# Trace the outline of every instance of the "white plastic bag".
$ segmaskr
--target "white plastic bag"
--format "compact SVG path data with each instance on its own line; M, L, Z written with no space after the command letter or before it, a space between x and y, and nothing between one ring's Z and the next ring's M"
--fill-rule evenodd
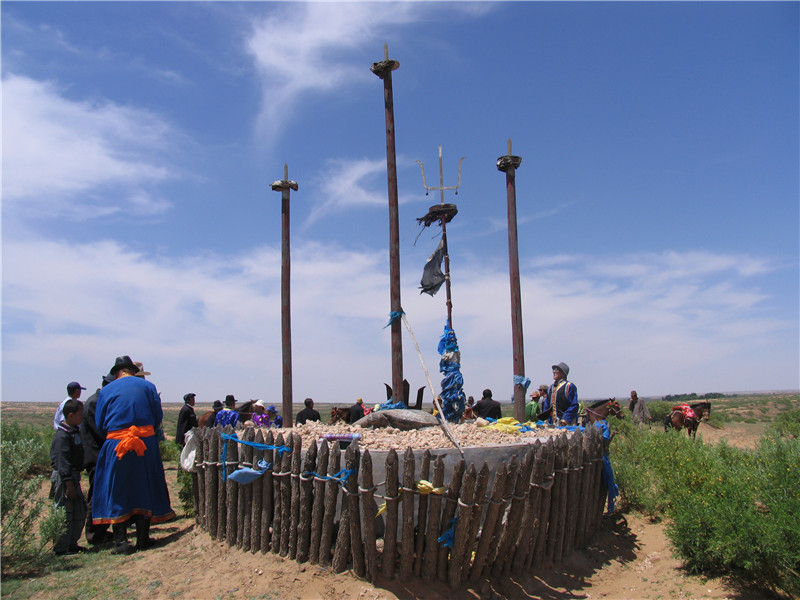
M180 459L181 468L185 471L190 472L196 472L195 460L197 447L197 444L195 439L194 430L190 430L184 435L185 444L181 452Z

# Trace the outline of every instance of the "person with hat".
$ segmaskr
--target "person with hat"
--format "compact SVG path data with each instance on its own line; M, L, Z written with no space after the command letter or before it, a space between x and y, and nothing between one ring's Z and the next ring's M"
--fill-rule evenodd
M269 418L265 411L267 405L260 399L256 399L252 405L253 411L251 419L254 425L258 427L269 427Z
M502 410L501 403L492 398L492 391L489 389L485 389L480 400L474 404L474 412L478 418L489 418L497 420L502 417Z
M298 413L295 421L297 425L301 425L306 424L307 421L320 421L321 419L320 413L314 409L314 404L313 399L307 397L304 401L305 408Z
M230 425L235 428L238 422L239 414L235 409L236 403L235 397L232 395L227 395L224 404L224 408L220 411L217 414L214 421L214 426L219 425L223 427Z
M219 400L215 400L212 405L212 410L205 413L198 419L198 427L213 427L217 413L219 413L223 408L223 403Z
M349 408L348 417L348 423L353 425L357 421L365 416L365 413L362 398L357 398L356 403Z
M127 555L135 550L127 538L127 527L134 522L136 527L136 549L143 550L156 543L149 535L151 523L160 523L175 518L175 513L171 508L164 470L155 431L164 418L160 398L154 383L135 376L138 370L128 355L117 358L109 373L116 378L99 392L95 418L97 427L106 437L97 459L94 496L92 506L93 523L111 523L114 541L114 553Z
M283 419L281 415L279 415L275 405L270 405L265 408L267 414L268 420L268 427L282 428L283 424Z
M67 398L60 403L54 416L53 425L54 430L58 430L61 423L64 419L63 410L67 401L71 399L79 399L81 395L81 391L87 389L81 386L78 382L72 381L67 386Z
M548 385L543 384L538 387L538 389L532 393L530 402L526 404L525 411L526 417L526 421L532 422L538 419L544 399L546 396Z
M632 390L630 393L630 398L629 409L631 413L631 418L633 422L641 427L645 423L649 424L652 420L652 417L646 404L638 398L638 394L636 390Z
M198 427L198 421L194 409L196 394L192 393L184 394L183 400L185 404L181 409L178 416L176 435L176 441L182 448L185 444L184 435L192 429Z
M574 425L577 419L579 407L577 388L574 383L568 381L569 367L566 363L561 362L552 366L554 383L548 389L542 411L546 413L555 413L549 415L549 419L553 425Z
M88 485L88 491L86 495L87 508L86 521L84 531L87 542L91 545L103 544L112 540L112 536L108 524L94 524L92 518L92 504L94 492L94 483L97 460L100 450L105 440L105 435L100 432L95 421L96 407L99 393L106 385L115 380L114 376L107 374L102 377L101 386L84 402L84 417L80 425L80 433L83 450L83 468L87 471Z
M254 411L252 416L252 420L255 426L270 428L268 427L281 428L283 424L283 419L277 412L275 405L266 405L263 400L258 399L254 402L253 407Z

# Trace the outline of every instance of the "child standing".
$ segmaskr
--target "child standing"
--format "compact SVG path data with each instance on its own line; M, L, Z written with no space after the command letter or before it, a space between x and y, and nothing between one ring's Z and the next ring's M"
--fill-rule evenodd
M50 454L53 471L51 478L52 486L50 495L57 507L64 507L66 511L66 532L57 540L53 551L58 555L74 554L86 549L77 544L81 536L86 518L86 502L80 486L80 472L83 467L83 451L78 427L83 419L83 405L78 399L69 399L63 407L64 419L57 428L52 442Z

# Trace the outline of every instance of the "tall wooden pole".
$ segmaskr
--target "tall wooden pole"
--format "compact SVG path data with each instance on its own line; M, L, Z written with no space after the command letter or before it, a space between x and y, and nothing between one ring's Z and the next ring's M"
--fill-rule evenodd
M388 59L388 45L384 45L384 61L372 64L371 71L383 80L385 107L389 217L390 242L389 246L390 262L390 302L391 312L396 315L402 312L400 289L399 228L398 194L392 83L392 72L399 67L399 62ZM404 400L403 387L402 327L401 318L395 318L391 326L392 376L393 402Z
M271 183L272 190L281 192L282 198L281 214L282 234L281 292L281 320L282 342L282 411L284 427L291 427L293 422L292 367L291 338L290 270L290 190L298 191L298 183L288 180L288 165L284 164L284 179Z
M497 159L497 167L499 171L505 172L506 178L509 248L509 266L511 297L511 310L514 375L524 378L525 374L521 295L520 284L517 227L515 172L521 163L521 157L511 155L511 138L508 138L508 154ZM525 417L525 389L520 383L514 383L514 417L518 422L523 422Z

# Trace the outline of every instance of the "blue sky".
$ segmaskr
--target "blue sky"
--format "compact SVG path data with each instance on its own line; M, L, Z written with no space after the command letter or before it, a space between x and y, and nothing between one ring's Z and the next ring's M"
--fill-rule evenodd
M582 397L695 393L799 388L798 3L794 2L556 3L2 2L3 169L2 192L2 400L60 401L71 379L93 390L119 354L142 361L167 402L194 391L202 405L229 394L281 401L280 271L280 196L268 184L283 177L284 162L300 189L291 198L293 400L310 396L322 402L382 401L384 381L391 381L388 225L383 85L368 67L383 59L384 41L400 67L393 75L400 212L402 304L435 383L439 384L437 344L445 319L444 294L419 296L421 267L438 242L437 229L420 232L416 222L440 197L435 192L426 197L416 159L425 163L428 185L438 185L438 145L443 147L445 185L455 185L459 158L465 157L459 195L446 194L460 212L448 227L454 308L466 393L477 396L488 386L501 401L511 398L513 383L505 180L494 164L510 139L523 162L516 175L526 374L536 384L551 381L550 364L566 361ZM426 383L411 337L404 331L404 373L414 389Z

